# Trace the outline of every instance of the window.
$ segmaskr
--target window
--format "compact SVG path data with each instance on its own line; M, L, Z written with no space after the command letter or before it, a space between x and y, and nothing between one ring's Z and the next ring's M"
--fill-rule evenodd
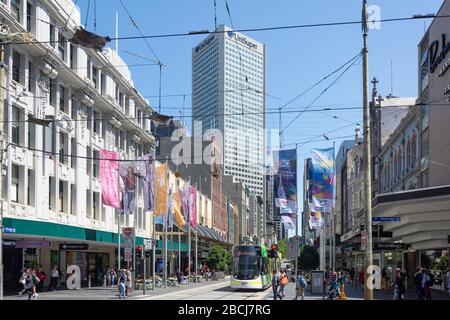
M93 219L98 220L100 220L98 206L97 206L99 198L98 195L98 193L94 192L93 195L93 206L92 204L93 212Z
M87 59L87 77L88 79L92 80L92 61L90 56L88 56Z
M60 85L60 90L59 103L59 107L60 111L65 112L65 87L64 87Z
M49 32L50 32L49 36L50 40L50 44L53 48L55 45L55 37L56 29L54 25L52 24L50 24Z
M13 51L13 68L12 72L13 76L13 80L18 83L20 82L20 70L21 56L17 51Z
M414 133L412 139L412 145L411 143L412 152L411 169L415 168L417 164L417 136L415 132Z
M98 177L99 175L99 152L96 150L94 150L93 153L93 177Z
M20 22L20 18L21 14L20 10L21 6L21 1L19 0L11 0L11 12L12 16L16 19L16 21Z
M77 160L77 143L75 138L71 138L71 168L76 168Z
M77 202L76 195L76 185L74 184L72 184L70 185L71 199L70 214L75 215L76 215L76 200Z
M34 206L35 196L33 191L35 183L34 178L34 171L30 169L28 169L27 172L28 177L27 192L27 205L30 206Z
M12 165L11 178L11 201L17 203L19 200L19 166L15 165Z
M54 196L54 191L53 193L54 187L54 179L53 177L49 177L49 197L48 195L49 203L49 210L55 210L54 201L55 201Z
M27 16L26 20L27 24L26 23L27 31L30 32L32 31L32 20L31 22L32 16L32 6L28 1L27 3Z
M421 170L425 170L428 169L429 165L429 129L427 128L422 134L422 141L421 145L422 151Z
M99 133L99 126L100 120L96 120L100 118L98 112L94 110L93 113L93 132L95 133Z
M91 195L91 191L87 189L86 192L86 203L87 205L86 210L87 216L88 218L92 218L92 212Z
M74 45L72 44L70 44L70 68L73 69L75 68L75 49L76 49Z
M17 145L20 144L20 121L19 123L20 117L20 112L18 108L14 106L12 108L12 125L11 123L12 129L12 142Z
M28 126L28 140L27 142L28 148L35 148L36 130L36 125L32 123L29 123Z
M31 92L33 88L32 87L34 75L33 68L33 63L30 61L29 60L28 67L28 91Z
M64 183L63 181L59 181L59 186L58 203L59 207L58 205L59 212L64 212Z
M66 41L62 34L62 31L59 31L58 34L58 50L60 58L64 61L65 61L65 49Z
M98 69L95 67L93 67L92 74L92 80L94 84L94 86L97 90L98 88L98 83L97 79Z
M66 151L65 153L66 138L65 134L62 132L60 132L59 135L59 163L64 164L66 164Z

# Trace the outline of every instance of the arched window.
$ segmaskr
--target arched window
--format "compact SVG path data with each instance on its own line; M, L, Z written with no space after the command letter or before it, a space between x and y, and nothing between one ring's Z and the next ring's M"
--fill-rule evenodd
M400 174L402 177L403 173L403 164L404 160L403 149L404 148L400 147L399 152L399 157L400 169L399 167L400 171Z
M416 167L417 159L417 136L415 132L414 131L412 138L411 151L412 155L411 164L411 169L415 168Z

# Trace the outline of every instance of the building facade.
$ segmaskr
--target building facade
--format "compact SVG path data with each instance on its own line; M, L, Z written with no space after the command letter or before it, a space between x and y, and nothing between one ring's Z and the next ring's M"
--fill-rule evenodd
M10 35L14 35L12 43L4 45L5 53L6 77L2 80L5 86L1 93L4 98L3 122L4 155L2 188L4 237L5 289L16 290L18 273L25 266L42 266L48 275L53 265L59 265L64 275L67 265L80 265L83 286L90 278L95 285L98 270L116 266L118 221L121 215L121 226L136 226L137 244L142 244L143 240L152 236L152 215L144 212L142 194L138 194L136 214L124 216L118 210L102 206L99 173L99 149L106 149L120 152L120 159L134 159L150 152L155 146L155 140L149 130L149 120L144 119L153 112L148 103L134 88L130 73L126 65L114 50L107 48L100 52L74 45L68 41L80 25L80 11L71 0L33 1L7 0L0 2L0 16ZM48 125L33 121L34 118L50 120ZM73 249L63 249L70 244L86 244ZM30 44L13 44L30 40Z
M210 35L192 50L192 94L193 134L209 136L214 129L222 134L220 146L224 168L223 175L232 175L235 181L242 182L250 190L262 196L263 192L263 179L265 135L263 131L265 127L265 45L264 45L221 24L214 34Z

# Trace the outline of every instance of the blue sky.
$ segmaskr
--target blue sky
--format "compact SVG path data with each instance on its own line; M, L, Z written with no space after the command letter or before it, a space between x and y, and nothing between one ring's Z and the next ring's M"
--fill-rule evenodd
M251 37L267 45L267 93L282 99L267 98L267 109L277 108L357 54L361 49L362 44L361 29L359 25L257 32L246 33ZM424 32L424 20L411 21L383 23L380 30L371 30L369 37L369 77L377 76L379 80L379 92L384 96L390 93L390 67L393 62L393 94L397 96L417 96L417 46ZM298 0L228 0L235 29L341 21L355 21L361 18L361 0L334 1L330 0L302 1ZM177 33L198 30L214 30L213 0L122 0L145 35ZM331 147L335 139L337 148L342 140L333 138L355 134L353 123L362 121L362 110L304 113L284 134L284 144L303 142L347 125L344 129L328 134L332 141L316 142L298 147L299 183L303 174L303 159L308 156L311 148ZM162 95L179 95L191 93L191 49L205 37L200 36L154 39L148 40L161 61L167 66L163 72ZM324 95L313 105L335 108L360 107L362 103L362 73L360 64L353 67ZM119 11L119 36L139 36L118 0L96 0L97 34L115 36L115 10ZM382 19L404 17L409 17L415 14L436 13L443 0L369 0L367 4L380 6ZM159 75L157 66L131 67L133 79L138 90L149 99L152 106L157 107ZM154 58L143 40L124 40L119 43L119 53L128 64L146 63L141 59L124 52L129 51L150 58ZM183 96L162 98L162 111L167 114L179 115L183 108ZM332 80L330 80L304 96L286 109L300 109L311 102ZM223 0L217 0L218 23L230 25ZM267 115L266 122L268 128L278 128L278 115ZM78 0L84 24L89 0ZM91 1L88 23L88 29L93 30L94 0ZM191 115L191 95L186 95L184 114ZM290 121L296 114L283 115L283 123ZM301 204L302 190L299 184L299 199Z

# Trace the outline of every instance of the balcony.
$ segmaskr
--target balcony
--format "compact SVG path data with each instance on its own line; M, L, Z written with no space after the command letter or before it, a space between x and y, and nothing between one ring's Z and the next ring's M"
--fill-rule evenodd
M92 132L92 144L97 147L99 148L103 148L104 143L104 139L98 134L94 132Z
M100 180L99 178L93 177L92 182L92 187L94 192L100 192L101 190L101 185Z
M69 181L71 176L70 171L71 171L69 167L65 164L61 163L58 163L58 176L60 180Z

